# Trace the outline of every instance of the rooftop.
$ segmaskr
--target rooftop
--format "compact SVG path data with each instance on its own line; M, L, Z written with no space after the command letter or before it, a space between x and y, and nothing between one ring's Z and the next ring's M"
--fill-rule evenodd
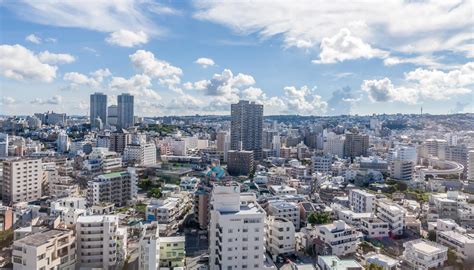
M25 237L17 241L15 241L15 244L25 245L37 247L41 246L48 243L51 239L64 235L68 235L69 231L58 230L54 229L55 230L52 230L41 232L36 233Z

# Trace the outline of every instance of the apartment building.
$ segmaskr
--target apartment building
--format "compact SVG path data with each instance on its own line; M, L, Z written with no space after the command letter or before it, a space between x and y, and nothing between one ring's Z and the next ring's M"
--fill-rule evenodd
M146 207L146 216L148 221L156 221L163 226L163 224L165 229L164 233L167 234L177 230L180 223L185 212L190 205L190 200L189 196L185 193L177 193L168 198L156 200L152 200Z
M464 264L469 264L474 263L474 235L467 233L466 229L459 226L454 220L446 219L438 219L437 221L435 230L437 234L436 241L438 243L453 249L456 253L457 257L461 259Z
M409 181L413 178L414 168L414 163L411 161L396 159L391 162L390 169L390 177L394 179L401 180Z
M127 232L125 228L119 228L119 220L118 216L111 215L105 216L98 215L96 216L82 216L77 219L76 228L77 249L78 261L82 267L112 269L121 269L120 266L126 256L127 238Z
M227 161L227 169L230 175L236 176L243 175L248 175L254 171L254 151L247 151L229 150L227 156L228 160Z
M374 211L375 207L376 196L363 190L356 189L352 189L349 193L349 201L351 209L355 212L360 213L369 213Z
M266 209L267 211L267 215L272 216L279 218L283 218L288 220L292 222L296 230L299 230L300 226L300 209L298 204L293 202L287 202L283 200L275 200L267 202L269 203Z
M442 267L444 263L447 259L447 254L448 248L442 245L429 241L422 239L418 239L403 243L404 250L403 255L404 261L409 265L415 269L423 270L434 269L438 269Z
M113 203L117 206L121 206L126 205L136 198L137 192L137 176L134 168L129 168L127 171L111 173L100 175L88 182L87 198L89 205L99 204L105 202Z
M266 250L271 254L274 260L278 255L287 255L295 253L295 228L292 221L288 220L288 219L271 216L268 216L265 223L265 240Z
M381 238L388 237L390 232L388 223L378 218L374 217L370 217L368 218L362 218L360 227L363 234L368 238Z
M226 186L222 185L215 185L212 192L211 199L211 204L209 232L209 244L210 258L209 265L211 270L230 269L262 269L264 261L264 235L265 211L258 205L254 194L241 194L239 185L235 183Z
M88 156L86 160L84 160L83 164L83 168L93 173L107 173L118 170L122 169L122 157L116 152L110 151L106 148L100 147L95 147L92 151Z
M332 159L332 157L328 155L324 156L313 156L311 160L312 162L312 172L321 172L326 173L331 171Z
M161 237L160 240L160 268L166 268L171 269L179 267L183 267L184 270L186 256L185 249L185 236L174 236L172 237Z
M344 221L339 220L329 224L321 225L316 227L316 236L318 240L325 244L329 251L331 255L344 256L350 254L355 253L359 243L361 234L353 227L345 223Z
M55 269L74 270L76 265L76 244L74 234L72 230L64 230L52 229L54 230L43 231L31 234L18 240L14 241L12 249L12 255L13 269L18 270L29 270L33 269L44 270Z
M376 210L375 212L377 217L381 220L388 223L390 231L390 236L399 236L403 235L405 228L405 223L407 210L395 203L387 201L379 200L376 204Z
M39 199L42 195L42 186L43 172L41 159L19 159L17 160L9 160L3 162L2 200L5 205L13 204L19 202L30 202Z
M125 147L123 157L123 161L131 161L136 162L137 165L142 166L152 166L156 164L157 151L154 143L146 143L144 144L130 144Z
M144 224L140 237L139 246L139 270L154 270L159 269L160 263L160 245L159 230L158 225L155 221L150 224Z

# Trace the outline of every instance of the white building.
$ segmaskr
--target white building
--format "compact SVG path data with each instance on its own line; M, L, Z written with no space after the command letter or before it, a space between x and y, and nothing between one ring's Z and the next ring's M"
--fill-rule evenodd
M438 243L453 249L456 253L457 257L461 259L465 264L469 264L474 263L474 235L467 233L466 229L463 228L456 224L455 220L437 219L436 230L437 235L436 240Z
M344 155L344 144L345 140L343 135L336 135L335 133L331 132L330 132L325 139L323 145L323 150L324 154L328 155L337 156L342 158Z
M390 232L389 225L387 222L381 220L381 219L375 217L371 217L369 218L362 218L361 221L361 225L360 227L363 234L368 238L381 238L388 237Z
M90 206L91 205L99 204L105 202L113 203L118 206L126 205L136 199L137 193L137 176L134 168L129 168L128 171L118 172L100 175L88 182L87 198Z
M55 269L74 270L76 265L76 243L74 234L72 230L62 230L55 229L51 230L34 233L13 242L12 254L13 270L25 270L38 269L42 270L49 269Z
M108 269L120 265L126 257L127 237L127 233L126 228L119 228L119 221L118 216L111 216L83 216L78 218L76 225L76 232L77 246L78 262L83 267Z
M403 257L405 262L415 268L420 270L437 269L441 268L447 259L447 254L448 248L442 245L429 241L422 239L418 239L403 243L404 248Z
M332 158L333 157L325 155L327 156L313 156L311 160L312 162L312 172L319 172L326 173L331 171L332 159Z
M154 270L159 269L160 261L160 244L159 231L158 224L155 222L150 224L145 224L141 233L139 244L139 270Z
M295 228L293 224L290 220L278 217L268 216L265 223L265 238L266 250L272 254L274 260L279 254L286 255L293 254L295 251Z
M470 180L474 181L474 150L470 150L468 153L467 173L467 179Z
M101 172L106 173L122 168L122 159L118 153L110 151L106 148L100 147L95 147L91 152L86 160L84 160L83 165L85 169L94 173Z
M62 131L57 136L57 142L56 140L57 146L57 151L61 153L64 153L69 151L70 144L70 140L66 132Z
M283 185L270 185L269 189L272 194L277 195L287 195L285 194L295 195L297 194L297 190L296 189L286 185L282 184Z
M42 163L41 159L21 159L19 160L11 160L3 162L3 172L2 195L3 203L7 205L12 203L33 201L39 199L42 195L42 180L43 178Z
M125 147L123 157L123 161L135 161L138 165L143 166L152 166L156 164L156 147L154 143L139 144L141 145L134 144L130 144Z
M349 193L349 201L351 208L354 212L363 213L369 213L374 211L375 207L376 196L363 190L355 189L351 189Z
M379 200L376 204L376 216L383 221L387 222L389 226L391 236L398 236L403 235L405 228L406 213L407 213L406 209L402 207L395 203L387 201Z
M293 202L287 202L283 200L273 200L268 202L267 210L267 214L270 216L274 216L274 217L287 219L293 223L296 230L299 230L300 226L300 209L298 204Z
M0 133L0 157L7 157L8 155L9 142L9 138L8 134L4 133Z
M408 161L396 159L391 162L390 167L390 177L394 179L401 180L409 181L413 178L414 168L414 164L412 161Z
M79 187L77 183L75 183L74 179L69 176L60 176L55 179L51 181L48 183L49 195L57 198L73 196L77 195L79 191Z
M265 212L256 201L255 194L240 194L240 187L236 184L226 186L215 185L212 191L209 232L209 244L210 258L209 265L211 270L230 269L263 269L264 257L264 234Z
M331 252L331 255L342 256L348 255L356 252L359 242L360 234L351 226L346 224L344 221L339 220L334 222L331 224L321 225L316 227L316 235L318 239L325 243L325 245L329 247Z

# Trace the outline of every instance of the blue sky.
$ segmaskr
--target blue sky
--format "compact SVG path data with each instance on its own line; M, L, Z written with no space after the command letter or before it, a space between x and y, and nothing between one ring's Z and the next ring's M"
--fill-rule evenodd
M116 95L128 91L136 96L137 114L144 116L204 114L229 114L230 104L242 98L265 104L265 114L287 114L320 115L389 113L418 113L422 105L425 112L436 114L473 111L474 55L472 1L407 1L389 0L382 6L371 0L349 3L341 1L188 1L161 2L145 0L89 1L0 1L0 114L28 114L49 110L65 112L71 114L87 114L89 95L97 90L108 94L110 104L115 103Z

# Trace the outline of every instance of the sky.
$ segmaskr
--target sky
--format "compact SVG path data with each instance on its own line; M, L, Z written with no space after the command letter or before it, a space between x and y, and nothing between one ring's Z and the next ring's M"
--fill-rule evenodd
M76 115L89 115L89 94L96 92L108 94L109 104L116 104L117 94L128 93L134 94L136 115L143 116L213 114L230 114L230 105L242 98L264 104L265 115L284 114L317 115L419 113L422 106L425 113L437 114L474 112L474 1L448 0L423 1L379 0L345 1L339 0L215 1L89 0L75 1L0 0L0 114L23 115L51 110Z

